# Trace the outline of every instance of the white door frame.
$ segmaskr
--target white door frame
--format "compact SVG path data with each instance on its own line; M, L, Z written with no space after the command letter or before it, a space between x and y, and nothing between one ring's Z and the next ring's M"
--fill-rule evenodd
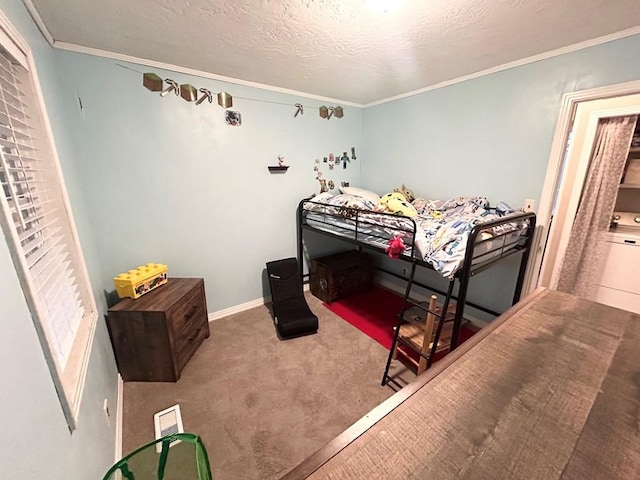
M640 80L626 83L580 91L567 93L563 97L560 112L552 146L537 215L537 225L529 267L529 273L524 285L523 294L530 292L540 285L540 271L543 261L545 243L549 229L554 198L559 180L560 171L565 154L568 137L571 129L578 103L601 99L612 98L640 93ZM589 118L590 126L597 125L597 119L612 116L637 113L637 111L627 111L623 109L609 109L594 112L594 118ZM595 128L593 128L592 136L595 136Z

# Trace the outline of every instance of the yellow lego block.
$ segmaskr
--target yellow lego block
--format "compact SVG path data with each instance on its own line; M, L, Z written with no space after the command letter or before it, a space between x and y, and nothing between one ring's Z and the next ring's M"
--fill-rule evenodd
M150 263L136 268L125 273L121 273L114 277L114 283L118 296L121 298L129 297L135 299L152 290L166 283L167 283L167 266L163 264Z

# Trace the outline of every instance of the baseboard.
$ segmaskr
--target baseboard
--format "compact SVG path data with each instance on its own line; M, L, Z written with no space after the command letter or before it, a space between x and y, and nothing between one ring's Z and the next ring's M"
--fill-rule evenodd
M253 308L271 303L271 297L263 297L238 305L214 312L208 314L208 321L211 322L224 318L233 314L240 313ZM376 284L382 287L392 291L400 295L404 295L405 291L404 285L398 285L391 281L383 278L376 278ZM484 327L489 323L466 313L463 317L479 327ZM428 295L417 292L411 296L416 300L428 302L429 298ZM304 291L309 291L309 283L303 286Z
M122 457L123 441L122 437L123 435L123 380L120 374L117 374L117 381L116 404L116 414L115 437L115 462L119 461Z
M240 313L247 310L260 306L265 305L271 302L271 298L272 297L268 296L249 301L242 304L238 305L214 312L208 314L208 321L210 322L221 319L233 314ZM309 291L309 284L303 286L303 291Z

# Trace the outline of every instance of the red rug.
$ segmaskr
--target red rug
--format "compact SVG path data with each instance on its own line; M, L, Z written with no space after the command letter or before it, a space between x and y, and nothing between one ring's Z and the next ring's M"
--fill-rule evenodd
M322 303L325 307L379 343L387 349L391 348L393 337L393 329L397 321L397 315L402 307L403 298L388 290L379 287L375 287L363 293L355 294L341 300L337 300L330 304ZM460 343L464 342L475 333L473 329L463 326L460 332ZM439 352L433 361L437 361L448 352Z

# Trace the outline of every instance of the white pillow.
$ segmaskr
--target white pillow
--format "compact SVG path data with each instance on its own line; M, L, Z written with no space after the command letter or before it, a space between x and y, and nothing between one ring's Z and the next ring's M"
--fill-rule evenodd
M344 194L348 194L361 197L366 199L376 205L380 202L380 196L376 193L371 191L356 187L340 187L340 191Z
M321 192L321 193L314 195L311 199L311 201L321 203L327 203L330 199L334 197L334 195L329 192Z

